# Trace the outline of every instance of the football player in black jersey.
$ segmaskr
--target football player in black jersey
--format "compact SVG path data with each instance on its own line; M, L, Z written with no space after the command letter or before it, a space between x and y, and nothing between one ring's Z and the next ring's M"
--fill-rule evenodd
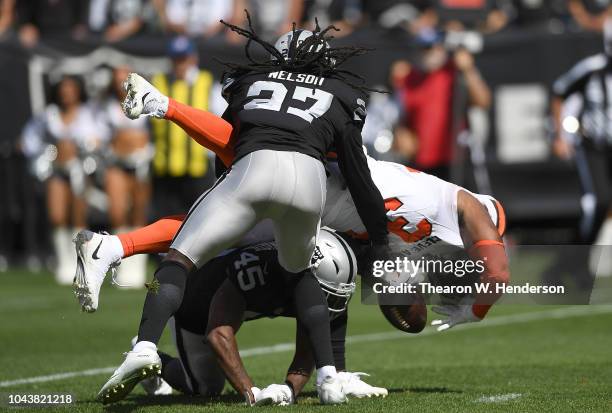
M301 310L307 308L309 299L320 292L316 278L307 272L315 245L326 195L325 154L335 151L360 216L376 249L383 252L387 243L387 220L382 196L372 181L362 148L361 131L365 117L365 98L362 87L355 85L344 70L338 68L345 60L358 53L359 49L329 47L329 33L333 27L313 32L295 29L281 37L275 47L261 40L253 31L230 26L234 30L248 38L247 51L250 65L231 65L223 88L229 107L224 117L232 124L235 158L229 170L194 204L155 275L159 288L146 297L136 345L103 389L114 389L127 382L139 371L153 372L160 363L156 346L165 325L181 304L188 274L239 240L258 222L267 218L273 221L279 263L298 278L293 294L298 321L309 316ZM128 117L135 118L143 114L163 117L168 110L169 100L136 74L127 79L127 97L123 107ZM317 361L317 384L327 383L341 393L332 356L330 351L325 358ZM253 42L259 43L272 55L267 61L255 61L248 52L248 46ZM327 404L341 399L340 395L321 400Z
M295 287L296 277L279 266L275 243L263 242L231 250L207 263L197 271L201 276L189 278L182 304L174 317L174 335L179 359L158 351L162 361L161 376L145 380L142 384L148 394L168 394L168 383L175 389L187 394L213 396L220 393L227 377L234 388L244 395L248 404L292 404L310 376L315 363L316 352L311 350L311 336L317 336L323 313L330 313L334 362L340 371L338 375L343 387L343 395L358 397L387 396L386 389L371 386L360 379L356 373L345 372L344 348L347 322L347 306L355 287L357 271L355 255L346 240L328 229L322 229L313 258L314 273L325 295L322 299L316 296L310 307L311 317L305 323L297 321L296 352L287 374L286 383L281 385L271 385L261 390L255 386L242 365L234 336L243 322L264 317L297 317L292 291ZM125 386L105 399L115 401L127 394L131 388Z
M288 371L285 384L269 386L261 390L254 385L243 367L234 336L243 322L263 317L296 317L292 293L296 278L279 266L275 244L267 242L236 249L226 255L213 259L198 271L206 273L207 277L191 277L188 282L184 300L175 317L175 335L179 355L178 359L162 353L162 378L176 389L187 394L214 395L221 391L226 377L238 392L245 395L247 403L291 404L307 382L315 364L308 339L309 331L301 322L297 323L295 356ZM357 397L386 396L386 389L371 386L361 380L355 373L345 372L344 348L347 322L347 306L355 287L356 261L353 252L345 240L332 231L322 229L314 257L316 277L326 295L329 312L335 363L346 395Z

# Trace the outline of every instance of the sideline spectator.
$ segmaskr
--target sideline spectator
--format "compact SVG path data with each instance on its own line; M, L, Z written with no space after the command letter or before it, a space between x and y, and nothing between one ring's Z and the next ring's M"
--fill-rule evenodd
M269 40L275 40L278 36L291 30L293 22L299 23L303 21L304 9L304 0L241 0L242 7L239 10L247 9L251 15L256 31L263 37ZM244 13L240 17L244 20Z
M407 30L411 30L414 25L421 27L429 27L436 24L430 21L430 15L423 13L431 7L431 2L426 0L362 0L362 10L368 22L372 25L381 27L387 29L392 29L397 27L401 27Z
M586 30L601 32L603 29L606 18L612 11L612 3L608 0L599 1L593 0L569 0L568 7L570 13L579 26Z
M567 0L500 0L504 2L504 7L508 12L511 17L513 27L528 28L543 28L555 31L563 30L563 21L569 20L567 8Z
M22 146L24 153L31 161L35 174L42 180L46 181L47 209L52 230L52 240L57 260L55 275L57 282L61 284L71 284L74 277L74 263L76 259L72 238L75 233L86 226L86 206L84 195L87 185L87 178L83 168L84 154L89 154L99 147L101 136L99 126L91 110L85 103L85 95L80 79L66 75L55 87L52 102L40 116L33 119L27 124L23 134Z
M146 117L130 121L122 112L121 103L124 97L123 82L131 71L129 67L118 67L113 72L113 76L108 95L96 112L101 124L105 126L105 134L109 141L106 153L105 189L108 196L110 224L114 233L127 232L147 224L147 207L151 197L150 164L153 154ZM118 269L117 278L119 284L140 287L144 286L146 279L146 254L125 261Z
M454 156L455 140L459 132L467 128L466 114L468 107L473 106L488 109L491 102L491 93L475 65L473 57L467 50L460 48L454 51L447 50L443 43L443 37L438 33L429 32L421 34L420 41L423 47L419 65L405 64L399 74L394 74L395 86L404 109L404 118L401 126L397 128L395 147L419 169L450 181L450 169ZM462 102L460 98L465 98L466 102ZM411 152L416 148L416 154Z
M362 22L363 14L361 2L358 0L313 0L305 3L304 12L302 24L312 24L315 18L317 18L321 27L325 27L332 23L336 27L341 31L333 33L335 37L341 37L349 34Z
M136 33L142 28L143 24L142 16L144 7L143 0L89 0L88 26L91 32L103 34L104 39L109 42L117 42L129 37Z
M14 8L15 4L15 0L0 0L0 41L6 33L12 28L14 21L15 15L14 17L15 12Z
M78 39L86 34L85 18L87 9L87 2L80 0L21 0L17 2L17 8L19 23L19 37L22 44L26 47L33 47L38 43L41 37L48 36L71 36Z
M205 189L209 188L215 181L214 167L210 161L208 151L188 136L178 125L162 120L152 120L155 151L153 162L154 181L153 186L154 202L156 209L155 217L185 213ZM203 110L219 113L211 104L221 96L220 85L216 85L210 72L198 69L198 57L194 42L186 37L181 36L170 40L168 51L173 63L172 72L167 74L156 74L151 81L163 94L178 101Z
M183 35L211 37L223 32L225 28L220 22L220 20L233 21L238 11L236 10L242 1L224 0L152 0L160 19L162 27L166 32Z
M432 28L441 27L448 31L452 31L459 32L467 30L474 30L483 33L494 33L503 29L509 23L508 8L511 6L503 0L476 0L468 2L451 2L443 0L430 1L428 6L422 13L418 21L413 24L413 33L417 34L427 27ZM428 24L422 24L424 20Z

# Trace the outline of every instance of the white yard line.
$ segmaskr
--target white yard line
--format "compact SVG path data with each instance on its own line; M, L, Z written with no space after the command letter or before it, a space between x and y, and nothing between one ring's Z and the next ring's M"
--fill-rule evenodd
M0 387L10 387L25 384L40 383L45 382L56 381L76 377L88 376L112 373L116 367L107 367L103 368L99 368L80 371L54 374L27 378L0 382Z
M503 394L488 396L484 396L480 398L475 400L476 402L483 403L496 403L508 401L517 399L523 396L519 393L509 393L507 394Z
M356 343L378 341L385 341L411 337L416 338L436 334L447 334L451 332L460 332L465 330L508 325L548 319L554 319L612 313L612 306L585 306L567 307L550 310L523 313L487 318L484 322L467 324L439 333L433 328L427 329L417 335L406 334L399 331L348 336L347 343ZM0 381L0 388L11 387L26 384L38 383L62 380L75 377L88 376L112 373L116 367L104 367L79 371L62 373L12 380ZM246 349L240 352L242 357L251 357L257 355L264 355L277 353L290 352L294 350L294 343L280 343L275 345Z

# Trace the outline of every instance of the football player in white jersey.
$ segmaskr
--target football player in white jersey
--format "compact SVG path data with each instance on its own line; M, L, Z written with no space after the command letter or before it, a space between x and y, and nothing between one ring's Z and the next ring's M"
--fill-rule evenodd
M377 161L368 156L368 163L374 181L386 201L390 244L393 255L416 260L423 256L444 257L465 249L473 259L483 259L486 268L482 275L483 281L494 283L507 283L509 279L508 263L501 237L504 232L506 224L505 214L500 203L491 196L474 194L460 187L425 173L410 169L395 163ZM132 232L111 236L88 233L85 241L78 244L79 258L77 268L77 280L87 279L95 294L89 295L90 302L79 296L81 304L94 302L96 306L83 308L94 312L98 303L99 288L109 268L116 265L122 258L141 253L161 253L167 250L182 221L181 216L164 218L148 226ZM367 238L364 226L357 213L349 191L345 189L341 173L331 164L327 187L327 199L322 218L322 224L358 238ZM441 330L466 322L481 321L497 297L488 296L467 305L451 305L433 308L447 317L443 320L434 320ZM251 234L251 238L260 240L273 238L265 224L256 228L257 235ZM98 260L91 259L92 252L98 245L102 246L97 252Z
M475 194L463 188L428 174L391 162L378 161L368 156L368 164L374 181L384 198L387 211L390 247L393 257L404 257L417 262L422 256L431 259L456 256L459 251L464 251L474 260L481 260L484 264L481 281L494 284L510 282L507 258L502 240L506 225L505 213L500 203L492 196ZM327 202L322 219L324 224L340 232L348 233L358 238L368 237L355 211L350 194L344 188L342 176L336 168L329 167ZM432 322L441 331L462 323L482 320L492 305L500 296L493 294L466 298L461 302L436 307L432 309L446 317Z

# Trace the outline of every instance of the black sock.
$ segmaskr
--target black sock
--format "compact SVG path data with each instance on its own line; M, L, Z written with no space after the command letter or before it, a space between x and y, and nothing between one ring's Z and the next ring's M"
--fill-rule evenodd
M179 308L182 302L184 292L188 273L187 269L181 264L171 261L166 261L159 265L154 277L159 284L157 291L149 291L146 297L143 309L142 317L139 328L138 337L139 341L148 341L157 344L168 321L175 313Z
M328 305L325 296L313 274L309 272L303 275L295 275L302 278L295 284L294 295L294 299L297 318L298 322L305 330L308 334L312 351L317 369L324 366L334 366L334 360L331 342L330 326Z
M186 375L181 362L180 359L171 356L158 350L158 353L162 361L162 378L174 389L186 394L195 394L187 382Z
M331 329L331 340L334 357L335 366L338 371L346 371L345 352L345 345L348 316L347 311L346 311L333 320L330 325Z

